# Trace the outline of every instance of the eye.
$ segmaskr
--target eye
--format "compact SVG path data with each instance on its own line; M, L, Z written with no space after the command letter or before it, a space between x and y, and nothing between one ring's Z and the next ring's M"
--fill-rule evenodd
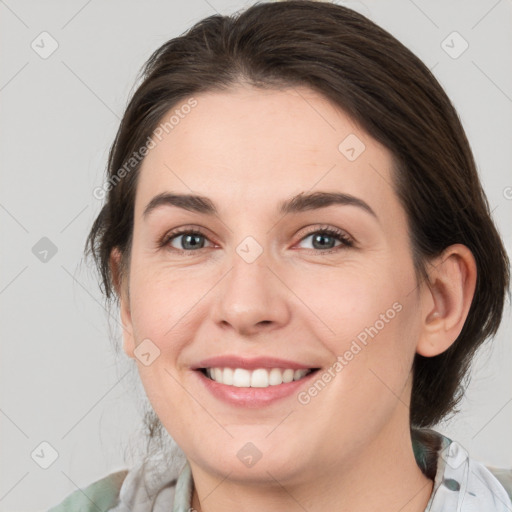
M353 247L354 243L344 232L336 228L328 227L317 228L317 227L299 241L303 242L312 236L313 247L311 250L325 254L336 252L344 248ZM205 234L196 229L187 228L183 228L166 234L157 244L161 248L170 246L172 249L183 252L194 252L199 250L205 248L205 241L209 241ZM335 245L337 240L339 245Z
M311 237L312 237L313 250L328 254L349 247L353 247L354 243L344 232L338 229L330 227L323 228L317 228L301 239L301 243ZM335 246L336 241L339 241L339 245Z
M169 245L174 249L185 252L193 252L199 249L203 249L205 244L204 241L209 239L200 231L192 229L182 229L166 234L159 244L160 248Z

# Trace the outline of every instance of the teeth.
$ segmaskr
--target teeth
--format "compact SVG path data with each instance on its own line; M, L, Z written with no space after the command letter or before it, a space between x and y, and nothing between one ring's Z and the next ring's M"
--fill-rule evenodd
M251 387L257 387L264 388L269 386L269 374L267 370L263 369L257 369L252 372L250 384Z
M206 368L206 375L213 380L222 384L245 388L252 387L264 388L294 381L300 380L313 370L308 369L302 369L298 370L273 368L269 370L261 368L251 371L246 369L238 368L234 369L230 368Z
M234 372L232 368L224 368L222 372L222 378L221 382L222 382L227 385L233 385L233 376Z
M223 375L222 369L220 368L214 368L213 371L213 376L214 380L218 381L218 380L222 379Z
M282 383L282 373L280 369L274 368L270 370L269 375L269 384L272 385L278 385Z
M283 373L283 383L285 383L292 382L294 378L294 371L291 369L285 369Z
M240 387L250 387L251 379L251 372L245 369L238 368L234 370L233 377L233 386ZM222 379L223 375L222 369L218 369L222 372ZM220 381L214 378L217 382L221 382Z

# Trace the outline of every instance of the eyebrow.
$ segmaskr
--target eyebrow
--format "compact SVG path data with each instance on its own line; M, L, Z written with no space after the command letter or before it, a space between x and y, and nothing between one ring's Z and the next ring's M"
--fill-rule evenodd
M298 213L309 210L315 210L327 207L333 205L346 205L355 206L360 208L378 219L377 215L374 211L366 202L359 198L349 194L333 192L322 192L318 191L310 194L301 193L278 204L278 212L282 215ZM173 206L197 213L214 216L218 216L218 210L215 205L208 197L189 194L183 194L166 192L157 195L146 206L143 213L144 219L153 211L163 206Z

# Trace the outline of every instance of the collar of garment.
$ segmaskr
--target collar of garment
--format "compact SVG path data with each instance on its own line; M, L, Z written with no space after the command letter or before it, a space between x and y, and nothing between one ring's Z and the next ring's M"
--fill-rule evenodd
M430 443L423 442L422 437L413 437L414 454L419 466L425 474L434 476L434 488L424 512L512 512L512 504L505 489L486 467L469 457L468 452L458 443L433 430L421 429L421 433L437 440L437 451L432 456ZM135 510L139 512L193 512L192 504L193 482L190 465L185 460L180 469L165 466L163 459L149 464L145 463L128 474L120 490L120 504L110 512L123 512Z

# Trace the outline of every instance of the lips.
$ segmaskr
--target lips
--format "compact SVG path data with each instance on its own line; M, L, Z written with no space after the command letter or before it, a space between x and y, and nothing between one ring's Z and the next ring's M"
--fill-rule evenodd
M226 355L205 359L190 367L199 377L199 382L216 397L233 405L252 408L268 406L275 401L292 395L309 380L319 368L302 362L269 357L243 358L239 356Z
M279 358L269 357L244 358L239 356L231 355L217 356L203 360L190 367L194 370L212 368L230 368L234 369L239 368L253 370L261 368L270 370L273 368L277 368L297 370L305 370L314 369L318 368L309 364Z

